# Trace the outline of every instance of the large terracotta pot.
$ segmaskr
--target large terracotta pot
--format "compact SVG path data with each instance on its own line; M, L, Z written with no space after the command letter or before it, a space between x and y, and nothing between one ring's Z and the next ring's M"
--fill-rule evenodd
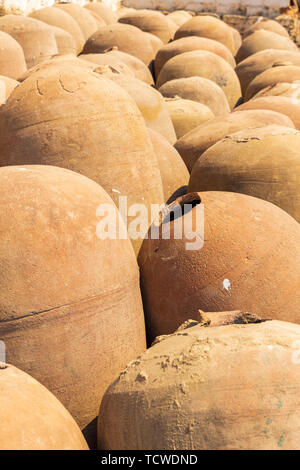
M290 51L274 49L268 49L256 53L250 56L238 64L235 70L239 78L241 85L243 95L245 95L247 88L253 79L261 73L268 69L273 67L276 64L289 62L290 64L300 66L300 53L295 51Z
M79 26L81 30L85 40L86 40L98 30L98 25L96 19L90 14L88 10L77 4L71 3L54 3L54 7L59 9L69 14L76 21Z
M300 222L300 132L287 127L272 125L260 128L245 129L229 135L211 147L199 157L192 170L189 185L189 191L231 191L251 195L268 201L280 207Z
M189 37L184 37L171 42L165 45L159 49L155 58L155 73L158 78L159 73L166 62L173 57L182 53L197 50L205 50L214 53L218 55L228 62L232 67L235 67L235 61L233 56L231 52L224 45L217 41L211 39L200 37L193 36Z
M148 336L150 340L159 335L171 333L183 322L198 315L198 309L205 311L224 311L240 309L263 317L300 323L300 247L299 243L300 227L298 222L278 207L264 200L233 192L211 191L198 194L192 193L182 197L181 204L190 204L193 208L180 217L179 204L168 207L174 211L174 217L169 217L165 214L158 226L160 236L156 239L148 237L143 243L138 260L141 272L142 291ZM184 236L178 236L180 227Z
M58 398L71 413L91 443L95 437L95 421L103 392L128 361L134 359L145 347L144 319L139 286L139 271L129 238L101 238L98 224L102 220L98 209L109 205L117 216L118 212L109 196L99 185L82 175L57 167L33 165L29 166L5 167L0 169L0 212L1 216L0 245L0 338L6 343L6 360L36 378ZM39 410L39 417L42 423L43 416Z
M203 37L215 40L220 42L226 46L234 55L235 53L235 41L233 32L231 28L225 23L219 19L214 17L210 16L203 15L194 17L180 27L175 34L175 39L179 39L183 37L190 36L196 36Z
M193 129L206 122L209 121L215 117L213 113L210 108L203 104L198 102L180 98L177 96L173 98L165 98L169 113L173 123L177 138L178 139L186 134Z
M1 43L0 54L0 74L15 80L22 74L25 72L27 67L26 64L23 50L19 43L10 35L0 30L0 39Z
M157 80L157 88L161 87L166 82L174 79L198 76L209 79L213 81L222 88L228 100L231 109L234 107L241 97L241 90L238 78L231 66L223 59L219 56L211 52L202 50L195 50L197 51L186 52L174 57L167 61L161 70Z
M162 85L159 90L162 95L168 98L172 98L176 96L201 103L209 107L215 116L222 116L230 112L230 108L226 96L221 88L214 81L201 77L189 77L187 78L175 79L167 82Z
M298 450L300 445L299 432L300 428L299 397L299 354L298 350L300 326L292 323L277 321L268 321L255 324L230 325L207 328L197 325L167 336L127 366L105 394L100 414L100 431L99 446L105 449L169 450L175 452L180 449L190 450L186 457L194 450Z
M77 67L54 68L35 73L16 88L5 105L0 108L0 141L0 165L31 164L48 164L64 167L85 175L99 183L118 204L120 195L128 197L128 206L138 203L143 204L149 209L151 204L163 202L162 184L156 157L151 144L143 118L135 103L125 91L115 83L87 70ZM137 238L133 242L137 253L142 240Z
M276 49L290 51L298 51L297 46L290 39L278 34L262 29L253 33L249 36L245 38L236 56L236 61L238 63L250 56L260 51L270 49Z
M0 450L24 450L87 450L88 447L78 426L67 410L63 406L49 391L32 377L13 366L8 364L0 363L0 414L1 422L6 424L0 430Z
M117 21L117 17L116 15L109 6L102 3L88 2L85 6L88 10L94 12L104 20L106 24L112 24L116 22Z
M157 158L162 180L164 196L164 200L167 201L171 198L176 196L177 193L186 191L189 179L189 173L180 155L168 141L167 139L157 132L149 128L148 131Z
M25 17L18 15L6 15L1 17L0 18L0 30L9 34L20 44L23 50L27 66L29 68L58 53L54 32L49 26L44 23L33 18Z
M81 30L78 24L72 16L66 12L60 9L56 9L55 7L47 7L39 10L33 11L29 16L36 19L48 24L49 25L59 27L63 29L69 33L73 38L76 44L77 54L81 51L85 43L85 39Z
M119 20L120 23L132 25L137 27L143 31L156 35L165 44L172 40L177 29L177 25L171 20L160 12L151 10L137 10L134 12L128 13L122 16Z
M175 147L182 157L190 172L198 159L206 150L228 135L246 128L257 127L262 127L268 125L276 124L293 128L295 127L291 119L284 115L277 112L265 110L246 110L248 111L235 112L224 116L218 117L209 122L204 124L193 130L176 142Z
M85 54L94 53L102 53L114 46L118 47L119 50L133 55L143 61L147 66L152 61L155 55L154 49L149 37L138 28L131 25L116 23L103 28L92 35L86 43L83 51Z
M296 82L300 80L300 66L292 65L282 65L274 65L273 67L266 70L254 78L250 83L245 93L245 101L250 99L260 91L265 88L273 85L280 82L287 82L292 83Z
M285 37L289 38L289 35L286 29L277 21L262 17L260 17L257 21L244 32L244 37L246 37L252 34L257 31L261 30L265 30L270 31Z
M299 102L295 101L292 97L276 96L264 96L252 99L245 103L237 107L234 111L253 110L264 109L273 111L278 112L284 114L290 118L293 122L296 129L300 130L300 109Z

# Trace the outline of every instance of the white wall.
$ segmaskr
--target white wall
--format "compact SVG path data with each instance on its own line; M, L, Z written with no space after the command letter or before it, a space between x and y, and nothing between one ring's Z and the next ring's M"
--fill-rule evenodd
M222 14L260 15L269 16L269 17L278 16L280 8L289 6L289 0L237 0L123 0L123 5L127 7L140 8L145 8L165 10L170 10L183 9L198 12L213 12Z

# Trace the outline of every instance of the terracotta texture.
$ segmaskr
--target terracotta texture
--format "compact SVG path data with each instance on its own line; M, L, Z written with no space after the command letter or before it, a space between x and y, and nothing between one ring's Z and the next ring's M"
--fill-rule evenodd
M109 66L113 74L115 70L117 74L120 73L126 75L130 77L135 77L134 73L131 68L128 67L121 59L111 55L107 54L83 54L78 57L86 62L86 61L91 62L96 65L105 66ZM100 69L101 71L101 66Z
M88 447L78 426L67 410L63 406L49 391L32 377L11 365L0 363L0 399L1 405L0 416L1 422L6 424L1 427L0 438L0 450L88 450Z
M191 77L192 76L198 76L209 79L213 81L222 88L228 100L231 109L235 106L241 96L240 84L237 76L231 66L223 59L214 53L202 50L198 50L196 51L186 52L172 58L165 63L157 79L157 87L161 87L166 82L174 79Z
M181 97L176 97L172 98L165 98L166 103L168 108L171 119L173 123L176 134L177 140L183 136L196 127L214 118L215 116L209 107L203 104L198 102L180 98Z
M39 78L45 73L49 71L54 70L61 69L62 71L68 67L84 69L92 71L97 70L99 66L93 62L87 61L81 58L83 56L77 57L71 54L66 54L62 55L58 55L42 62L30 68L23 74L17 79L22 82L28 78L33 75ZM119 72L121 73L121 69Z
M272 20L267 18L260 17L257 22L256 22L251 26L244 32L244 37L246 37L257 31L261 30L265 30L270 31L283 36L289 38L289 35L286 29L277 21Z
M86 40L98 30L97 22L94 17L90 14L88 10L77 4L71 3L55 3L53 7L60 9L65 12L69 14L75 20L79 26L81 30L85 40Z
M86 8L90 11L94 12L104 20L106 24L112 24L116 22L117 21L117 17L115 13L108 6L102 3L100 3L90 2L85 5L85 9Z
M197 161L193 167L188 188L189 192L198 191L229 191L251 195L268 201L280 207L300 222L300 132L294 129L276 125L253 129L245 129L229 135L208 149Z
M300 96L300 83L296 83L294 82L290 83L286 82L280 82L268 86L259 91L259 92L252 97L252 99L255 99L259 97L276 96L280 96L293 98L295 100L299 100Z
M155 73L157 77L160 71L166 62L173 57L183 53L192 51L197 50L205 50L214 53L218 55L229 63L233 67L235 67L235 61L233 56L231 52L224 45L217 41L210 39L193 36L191 37L185 37L171 42L165 45L159 49L155 58Z
M255 324L230 325L204 328L200 325L170 335L149 349L124 369L118 378L106 392L101 409L100 447L107 449L172 450L184 449L189 450L281 450L299 449L299 438L300 422L298 389L300 385L298 370L298 358L295 346L299 340L300 326L287 322L269 321Z
M0 168L1 215L0 268L0 337L5 342L7 360L31 375L52 391L70 412L90 440L89 427L97 415L102 396L106 388L128 361L135 358L145 347L144 319L139 286L139 273L133 250L129 239L102 239L97 236L97 225L101 219L96 213L100 204L113 204L106 192L94 182L76 173L58 167L33 165Z
M293 122L285 115L273 111L263 110L249 110L245 111L235 112L225 116L219 117L195 129L175 143L175 147L182 157L190 172L198 159L206 150L228 135L246 128L262 127L274 124L294 128Z
M273 67L276 64L289 62L294 65L300 66L300 53L295 51L290 51L274 49L268 49L256 53L247 58L238 64L235 70L239 78L243 95L245 95L246 90L249 85L253 79L261 73L268 69Z
M0 53L0 74L8 77L13 79L17 79L20 75L26 71L26 64L23 50L19 43L10 35L0 30L0 40L1 44Z
M231 30L233 34L234 44L234 55L236 55L237 51L238 51L242 44L242 38L240 33L236 28L232 27L231 26Z
M120 60L124 63L133 71L136 78L150 85L154 83L152 75L149 69L141 60L136 57L132 55L118 50L118 48L112 48L112 50L107 51L106 54L109 57L113 57Z
M188 185L189 177L189 173L182 159L179 154L169 142L159 133L149 128L148 131L157 158L162 180L164 196L164 201L166 201L180 189Z
M140 30L134 26L116 23L103 28L92 35L86 43L83 52L84 54L93 53L102 53L114 46L118 47L119 50L133 55L143 61L147 65L153 60L155 53L150 39Z
M297 46L290 39L277 34L270 31L264 30L260 30L255 32L249 36L245 38L236 56L236 61L238 63L250 56L260 51L270 49L274 49L290 51L298 51Z
M182 25L177 31L175 35L175 39L177 39L188 36L196 36L203 37L215 40L220 42L226 46L234 55L235 51L235 43L234 36L233 32L230 27L219 19L211 16L206 16L203 15L194 17L187 22Z
M121 17L119 20L120 23L132 25L137 27L143 31L153 34L159 38L165 44L172 40L177 29L177 25L171 20L168 17L157 11L149 10L137 10L134 12L128 13Z
M71 54L76 55L77 53L77 49L75 41L73 37L67 32L61 28L52 26L51 29L52 29L54 33L58 51L59 54Z
M273 85L280 82L288 82L292 83L296 81L300 80L300 66L292 65L274 65L273 67L266 70L254 78L250 83L245 93L245 101L250 99L260 91L265 88Z
M120 194L128 197L128 206L135 203L143 203L148 207L152 204L163 202L161 179L157 162L142 116L135 103L125 91L115 83L89 71L69 66L64 69L56 68L34 74L14 90L7 103L0 108L0 165L31 164L48 164L64 167L85 175L99 183L118 204ZM132 240L137 253L141 243L141 239Z
M168 14L167 17L173 21L178 27L178 28L188 21L188 20L192 18L192 15L188 12L184 10L177 10Z
M77 53L81 51L84 45L85 39L81 30L78 24L72 16L64 11L60 9L53 7L47 7L39 10L33 11L29 16L38 20L42 21L47 24L53 26L59 27L63 29L68 32L72 36L75 41L76 45Z
M0 30L9 34L20 44L23 50L27 66L29 68L48 58L58 53L54 32L49 26L42 22L32 18L14 15L6 15L1 17L0 18Z
M162 47L163 47L164 43L162 42L160 38L159 38L155 35L150 33L144 32L144 37L146 36L150 42L152 46L153 54L153 59L154 59L156 55L158 50Z
M190 194L190 203L195 200L194 208L183 216L178 216L169 222L163 220L164 231L170 228L171 239L145 239L141 248L139 258L143 298L147 330L150 340L158 335L171 333L183 322L197 314L199 309L206 311L226 311L239 309L264 317L300 323L300 278L299 274L300 248L299 244L300 224L275 205L257 198L230 192L200 192L201 203L197 194ZM187 228L188 237L174 238L174 223L177 228L186 222L186 218L195 228L201 204L204 206L204 234L202 230L201 217L198 223L198 229L192 235ZM201 240L205 238L201 249L187 249L186 244Z
M295 102L293 98L281 96L268 96L264 97L259 97L252 99L245 103L237 107L234 111L238 111L258 109L264 109L278 112L284 114L290 118L293 122L296 129L300 130L300 109L299 102Z
M0 105L1 105L6 102L7 99L14 89L15 87L19 85L19 82L11 78L4 76L0 75Z
M176 96L201 103L209 107L215 116L222 116L230 112L228 101L222 89L214 82L208 79L201 77L190 77L188 78L184 78L172 80L165 83L159 90L162 95L169 98L172 98Z
M135 78L126 77L120 74L110 74L106 77L113 81L125 90L136 103L141 113L148 128L150 128L158 132L162 135L173 145L176 141L176 135L167 105L162 96L156 89Z

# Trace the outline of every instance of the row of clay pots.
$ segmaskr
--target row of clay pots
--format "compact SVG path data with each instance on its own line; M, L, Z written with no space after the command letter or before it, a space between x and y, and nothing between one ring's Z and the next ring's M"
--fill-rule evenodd
M78 427L84 432L90 446L95 446L95 425L101 402L98 424L98 447L108 449L299 448L298 411L288 420L290 409L297 409L297 360L293 361L294 343L298 340L300 260L299 151L298 113L295 108L277 100L277 105L267 104L268 98L251 99L232 112L250 86L250 97L265 89L274 78L264 75L276 70L283 79L297 78L297 64L266 67L263 59L248 72L237 59L253 36L266 32L282 37L296 58L299 53L279 27L262 21L247 32L243 44L238 32L216 18L179 12L165 16L158 12L125 10L118 17L99 3L82 8L68 3L34 12L32 17L60 29L67 14L80 29L75 53L42 60L40 55L28 71L26 65L17 77L20 81L0 110L0 293L0 339L5 342L8 365L0 365L1 419L17 415L5 435L0 433L0 448L49 448L83 449L88 447ZM159 232L170 231L170 238L146 236L151 220L138 239L98 237L99 206L118 204L120 194L128 197L128 205L143 204L150 211L151 204L160 204L187 192L166 210L175 217L160 217ZM189 221L194 226L179 239L174 233ZM156 336L164 335L146 352L146 330L150 345ZM190 204L190 211L179 215L183 204ZM197 223L204 213L205 232ZM226 312L199 316L199 309L210 312ZM199 242L198 249L186 249L193 242ZM147 68L154 59L154 75ZM196 320L184 325L178 332L174 331L189 319ZM245 78L241 90L239 70ZM118 218L121 229L127 233L123 221Z

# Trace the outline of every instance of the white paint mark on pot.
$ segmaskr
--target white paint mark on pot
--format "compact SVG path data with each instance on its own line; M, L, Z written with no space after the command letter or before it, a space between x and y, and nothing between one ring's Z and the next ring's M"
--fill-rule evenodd
M230 283L229 279L224 278L226 279L223 280L223 288L228 291L229 291L231 287L231 283Z

